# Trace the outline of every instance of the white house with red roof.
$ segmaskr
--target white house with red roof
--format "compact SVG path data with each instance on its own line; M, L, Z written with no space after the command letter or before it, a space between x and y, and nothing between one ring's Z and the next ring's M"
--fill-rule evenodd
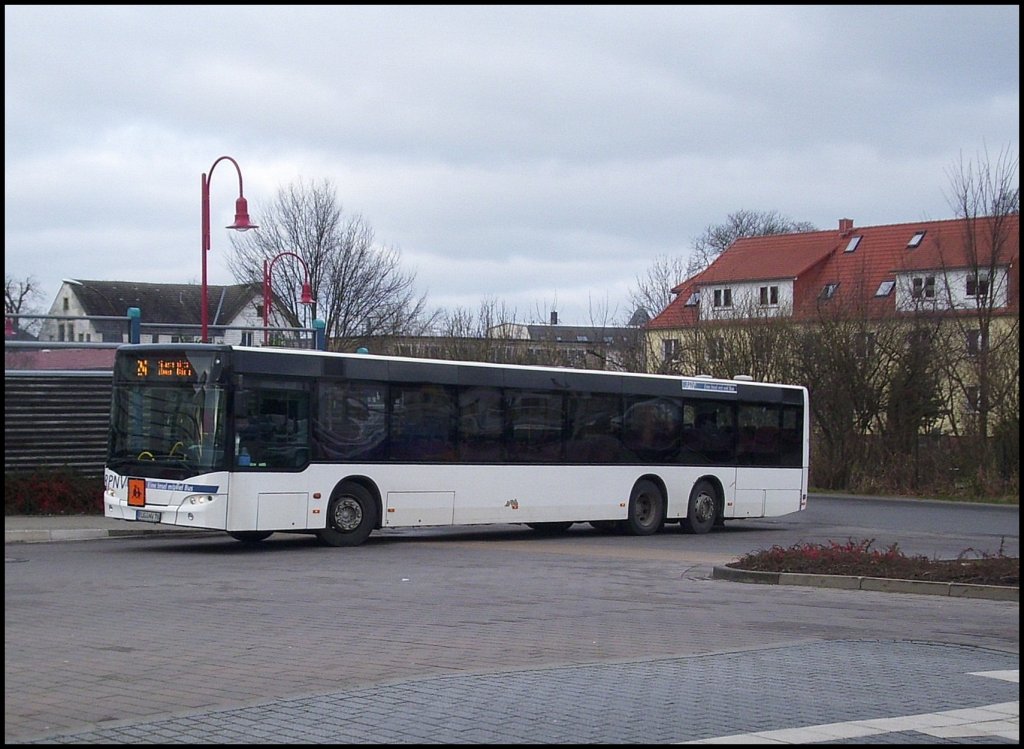
M678 349L679 339L697 326L783 316L801 322L813 322L828 314L855 309L870 319L887 319L929 311L946 314L975 314L983 307L997 316L1019 316L1019 213L999 216L858 227L848 217L839 220L837 229L802 233L739 238L701 272L673 288L674 300L646 324L654 370Z

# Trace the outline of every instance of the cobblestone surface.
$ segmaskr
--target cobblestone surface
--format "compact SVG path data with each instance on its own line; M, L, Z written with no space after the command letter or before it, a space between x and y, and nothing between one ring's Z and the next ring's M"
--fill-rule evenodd
M972 648L911 642L844 641L660 660L421 679L389 685L272 701L227 710L203 711L135 723L123 722L90 730L38 738L30 743L492 743L671 743L845 721L859 721L1019 700L1019 685L973 674L979 670L1015 669L1020 661L1015 655ZM916 731L896 731L823 743L1016 743L984 735L944 739Z

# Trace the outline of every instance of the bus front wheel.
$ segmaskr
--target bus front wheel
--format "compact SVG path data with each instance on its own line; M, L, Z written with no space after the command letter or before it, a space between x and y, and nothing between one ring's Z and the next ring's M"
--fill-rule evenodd
M649 535L659 531L664 523L665 513L664 498L656 485L652 481L643 480L637 482L631 494L627 519L622 521L624 530L631 535Z
M344 483L335 493L328 506L326 528L317 532L318 540L325 545L336 547L348 547L360 545L368 538L376 524L376 504L372 495L365 487L354 483Z
M694 487L689 498L687 516L682 523L684 529L695 534L702 534L710 532L716 521L717 511L716 493L712 485L706 481L700 481Z

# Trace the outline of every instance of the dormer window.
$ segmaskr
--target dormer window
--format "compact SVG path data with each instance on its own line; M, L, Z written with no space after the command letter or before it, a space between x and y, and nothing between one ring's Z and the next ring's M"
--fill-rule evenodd
M844 251L844 253L851 253L855 251L858 245L862 238L860 234L851 238L849 242Z
M831 299L834 295L840 284L837 282L825 284L819 296L819 298L824 300Z
M918 247L922 242L926 232L924 231L919 231L914 234L911 238L907 245L907 249L912 249Z
M980 270L976 273L971 273L967 275L966 290L966 295L969 297L985 298L988 294L989 286L989 274L987 270Z
M935 299L935 276L924 276L922 277L912 277L911 297L914 299Z
M689 297L685 303L687 307L695 306L699 303L700 299L700 291L694 291Z

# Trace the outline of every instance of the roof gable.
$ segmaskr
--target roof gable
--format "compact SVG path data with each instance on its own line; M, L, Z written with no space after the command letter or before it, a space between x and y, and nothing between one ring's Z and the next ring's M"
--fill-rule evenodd
M145 322L190 325L201 325L201 286L194 284L161 284L125 281L97 281L72 279L65 282L65 287L73 291L86 316L124 316L129 307L139 307ZM246 305L263 298L258 284L240 284L228 286L207 285L209 325L227 325L238 316Z

